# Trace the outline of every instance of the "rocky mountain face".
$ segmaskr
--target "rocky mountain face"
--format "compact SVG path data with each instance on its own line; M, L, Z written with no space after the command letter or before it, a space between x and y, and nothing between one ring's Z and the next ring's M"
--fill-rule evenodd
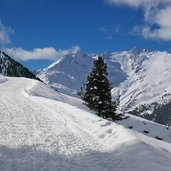
M105 59L108 66L109 78L111 81L113 86L112 93L114 101L120 95L120 108L123 112L127 112L147 118L156 121L160 123L160 119L156 119L157 117L154 111L159 110L159 107L170 103L171 99L171 54L166 52L156 51L152 51L138 48L134 48L128 51L116 52L112 53L108 52L100 55ZM79 50L73 53L69 53L58 60L52 64L48 67L44 69L39 72L38 77L47 83L61 91L66 92L73 95L78 91L85 81L87 76L91 70L93 63L93 59L94 55L89 55ZM161 114L166 118L161 123L168 124L171 113L165 112Z
M35 75L22 65L14 60L9 56L3 52L1 50L0 53L0 74L5 76L16 77L23 77L35 79L38 79Z

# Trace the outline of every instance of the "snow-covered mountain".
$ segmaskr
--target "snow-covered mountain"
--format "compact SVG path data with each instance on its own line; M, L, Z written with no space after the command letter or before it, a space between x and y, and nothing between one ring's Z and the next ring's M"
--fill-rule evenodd
M43 171L47 170L54 171L58 170L65 171L100 171L138 171L170 171L171 165L171 129L155 123L136 117L129 116L131 118L115 123L98 117L83 106L80 99L63 94L36 80L23 78L7 77L0 77L0 93L1 91L0 101L0 170L6 171L21 170ZM163 141L157 140L162 138Z
M87 76L91 70L93 65L93 60L94 56L93 55L89 55L83 52L79 49L77 51L71 52L70 52L62 57L60 59L53 63L48 67L39 71L38 76L40 78L45 82L50 85L54 87L58 88L58 90L66 92L70 94L76 94L80 89L83 85L87 77ZM125 80L127 76L125 72L121 69L121 65L117 62L111 61L108 58L110 54L106 55L107 54L104 54L106 58L109 63L108 62L109 71L110 69L109 75L112 81L113 85L114 86L118 86L121 82Z
M77 51L71 52L65 55L55 62L48 67L40 71L40 72L38 75L38 77L42 79L42 80L50 85L59 89L62 91L74 94L79 90L83 84L85 80L87 75L91 69L92 67L93 61L92 57L83 52L78 49Z
M0 74L6 76L23 77L31 78L34 79L38 79L35 75L26 68L19 63L14 60L9 56L5 53L1 51L0 52Z
M128 51L116 52L113 53L107 52L101 55L105 58L108 65L109 78L113 84L113 88L112 93L114 100L120 95L120 106L124 112L131 112L137 115L141 114L149 118L149 114L153 113L154 108L157 108L158 104L161 104L170 102L171 96L171 54L166 52L156 51L152 51L138 48L134 48ZM43 69L37 76L47 83L55 87L59 90L67 92L71 94L75 93L80 90L80 88L83 84L92 67L93 59L93 55L88 55L84 53L79 50L79 51L72 53L67 54L47 68ZM155 120L155 116L154 116L149 119ZM166 120L162 123L166 123L167 117L166 116Z

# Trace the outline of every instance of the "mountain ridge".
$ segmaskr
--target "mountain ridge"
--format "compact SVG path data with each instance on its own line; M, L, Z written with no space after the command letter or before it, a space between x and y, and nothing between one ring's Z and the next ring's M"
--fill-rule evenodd
M122 110L122 112L129 112L137 115L144 116L151 114L154 110L154 103L159 104L166 103L170 102L171 98L171 66L168 65L171 61L171 54L164 51L154 51L146 49L136 48L136 47L128 51L112 52L107 52L101 55L105 60L107 64L108 68L109 78L111 80L113 88L112 91L112 95L114 100L120 96L120 107ZM60 59L60 62L51 64L54 67L47 68L41 71L38 75L39 78L43 80L47 83L57 88L59 91L66 92L69 94L76 94L83 85L85 81L87 76L91 70L93 63L93 56L87 54L79 51L79 53L77 52L70 54ZM143 107L144 111L139 110ZM77 60L82 62L80 64Z
M0 74L5 75L3 76L18 77L24 77L29 78L36 79L40 81L40 79L34 74L21 64L20 63L16 61L5 53L5 52L0 51Z

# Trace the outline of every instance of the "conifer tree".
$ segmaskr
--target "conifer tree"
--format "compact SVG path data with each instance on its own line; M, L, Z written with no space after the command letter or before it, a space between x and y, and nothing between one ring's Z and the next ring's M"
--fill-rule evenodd
M107 77L108 76L107 67L106 63L105 63L103 58L99 56L98 58L94 60L94 65L91 72L90 73L87 78L87 80L84 86L84 92L82 88L82 93L81 97L84 101L88 108L96 112L97 115L104 118L112 118L113 120L117 120L120 118L116 115L115 110L116 112L116 107L114 102L112 102L111 89L111 84Z

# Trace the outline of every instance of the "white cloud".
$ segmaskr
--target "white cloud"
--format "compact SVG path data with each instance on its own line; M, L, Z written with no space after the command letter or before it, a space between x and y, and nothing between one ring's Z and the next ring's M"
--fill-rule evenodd
M104 0L108 3L111 4L122 5L126 5L134 7L151 7L149 8L156 6L164 4L163 5L170 3L171 3L171 0Z
M3 45L11 43L10 36L10 34L14 31L9 27L7 27L2 24L1 19L0 21L0 46L4 46Z
M112 36L109 35L104 38L107 40L112 40Z
M117 4L122 5L127 5L136 7L140 5L141 5L141 4L143 0L104 0L108 3L111 4L115 4L119 5Z
M81 49L77 46L75 46L68 50L56 50L55 48L51 47L40 48L36 48L30 51L29 50L25 50L21 48L7 48L3 50L7 53L7 54L15 59L19 60L26 61L33 59L43 59L56 60L64 56L69 53L75 53Z
M99 28L99 31L106 33L110 31L109 29L104 26L103 26Z
M142 8L144 12L144 19L146 23L144 27L143 25L141 28L141 33L143 37L148 38L154 39L169 40L170 42L171 38L171 0L105 0L107 3L115 5L126 5L135 8ZM139 28L138 31L139 33Z
M120 31L120 27L118 26L116 26L112 28L108 28L105 26L103 26L99 28L99 32L100 31L104 33L113 33L111 32L115 33L118 33Z

